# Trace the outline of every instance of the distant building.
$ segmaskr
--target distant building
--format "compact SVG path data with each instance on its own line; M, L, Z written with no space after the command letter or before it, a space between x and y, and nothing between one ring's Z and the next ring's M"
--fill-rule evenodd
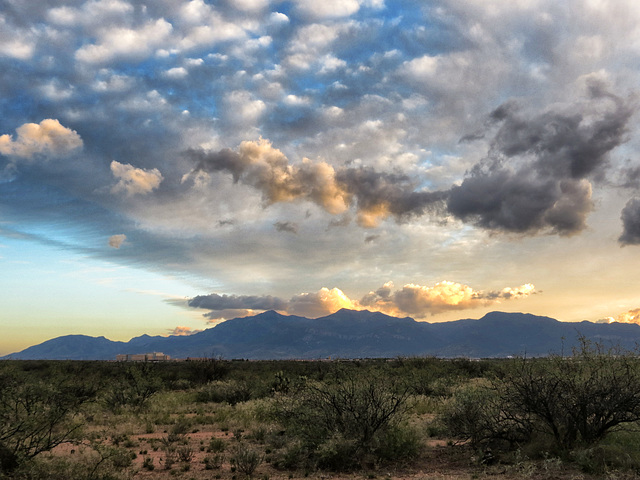
M167 361L172 358L168 355L164 354L160 352L152 352L154 353L138 354L120 354L116 355L116 361L121 362L129 361L134 362L152 362Z

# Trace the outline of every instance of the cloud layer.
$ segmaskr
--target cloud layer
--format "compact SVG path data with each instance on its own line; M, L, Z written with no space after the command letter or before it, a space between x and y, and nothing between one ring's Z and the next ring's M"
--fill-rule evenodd
M477 291L467 285L443 280L430 287L407 283L400 289L394 290L393 282L388 282L378 289L369 293L359 300L352 300L339 288L321 288L318 292L297 294L287 300L270 296L246 296L213 294L194 297L187 302L190 307L206 309L211 310L204 315L211 320L226 319L236 316L245 316L268 310L276 310L292 315L316 318L333 313L343 308L349 309L378 311L394 316L411 316L420 320L445 311L470 309L495 305L505 301L525 298L538 292L532 284L527 284L514 288L507 287L497 291Z

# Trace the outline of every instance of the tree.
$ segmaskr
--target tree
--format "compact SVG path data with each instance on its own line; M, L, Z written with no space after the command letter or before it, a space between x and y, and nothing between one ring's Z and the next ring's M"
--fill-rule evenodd
M360 466L368 457L394 459L401 456L410 456L417 451L417 438L406 431L399 431L406 412L411 392L410 385L401 383L376 373L365 374L361 372L348 375L338 372L336 378L322 382L305 380L291 387L288 395L279 396L277 416L290 434L301 441L312 460L317 462L319 466L336 470L345 470ZM398 447L400 441L403 445Z
M581 338L580 343L571 356L552 355L545 358L518 358L487 387L475 387L469 391L460 391L442 419L453 435L471 440L476 446L498 441L507 441L510 447L526 443L535 432L549 436L558 450L568 451L579 444L590 445L598 442L615 429L640 420L640 360L634 352L626 352L617 348L607 349Z
M530 417L535 427L551 434L559 448L570 449L578 443L591 444L598 442L613 430L623 425L640 420L640 361L633 352L624 352L617 348L605 350L601 345L593 344L582 338L579 346L570 357L554 355L546 359L521 359L515 369L511 370L502 380L504 388L502 395L505 408L523 417Z
M75 383L62 378L50 378L49 381L20 378L16 373L6 368L0 375L0 466L2 470L9 471L17 467L20 462L30 459L43 452L50 450L60 444L71 440L82 425L75 417L83 403L95 395L95 389L80 383Z

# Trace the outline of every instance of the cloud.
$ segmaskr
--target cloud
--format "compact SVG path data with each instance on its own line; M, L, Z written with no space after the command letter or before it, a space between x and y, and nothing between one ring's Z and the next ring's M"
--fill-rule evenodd
M350 198L354 198L357 205L357 220L359 225L366 228L376 227L382 219L392 216L398 220L405 219L412 216L419 216L430 210L436 210L446 195L442 192L418 191L416 184L407 175L382 172L378 172L371 168L344 168L337 172L336 178L339 185L348 193Z
M195 297L188 302L188 306L212 310L204 316L211 319L231 318L228 313L238 316L252 315L259 311L274 309L287 314L303 316L309 318L316 318L333 313L343 308L358 310L364 309L381 312L394 316L403 317L408 315L419 319L447 311L468 309L498 304L505 301L525 298L537 292L532 284L525 284L516 288L507 287L497 291L477 291L467 285L447 281L443 281L429 287L408 283L396 291L392 282L388 282L375 291L370 292L359 300L350 299L341 289L335 287L331 289L324 287L316 292L302 293L292 297L287 301L273 296L250 296L213 294Z
M343 214L353 203L357 211L357 221L362 226L368 228L377 226L381 220L391 216L399 220L415 215L421 215L428 209L433 208L446 197L442 192L417 191L415 183L406 175L378 172L370 168L353 168L343 167L337 170L326 162L304 159L300 164L292 165L284 154L264 138L256 142L250 141L242 142L237 151L226 149L215 152L191 149L185 154L196 166L183 180L196 179L199 172L227 172L231 174L235 183L241 182L261 191L265 205L300 200L313 202L332 215Z
M636 308L620 314L615 317L609 317L598 320L597 323L610 323L617 322L621 323L640 324L640 308Z
M126 238L127 238L125 234L117 234L111 236L108 241L109 246L116 249L119 249L126 240Z
M531 284L527 284L514 288L505 288L499 291L482 292L474 290L471 286L449 281L443 281L431 286L424 286L413 284L406 284L401 289L393 291L393 283L389 282L385 284L379 289L368 294L359 301L360 306L381 311L390 315L401 316L407 314L417 318L423 318L429 315L434 315L446 311L467 309L499 303L503 301L523 298L535 293L535 287Z
M313 19L321 19L343 17L349 16L357 12L360 8L360 2L357 0L327 0L320 2L313 0L295 0L296 9L303 15Z
M128 196L132 196L138 194L147 194L158 188L164 177L157 168L146 170L134 167L129 164L123 164L114 160L111 163L111 170L113 175L119 180L117 184L112 187L111 192L115 194L123 192Z
M182 326L178 326L169 332L170 337L171 336L188 336L204 331L202 330L195 330L190 327Z
M6 134L0 136L0 154L19 158L30 159L36 156L53 156L57 157L67 155L83 147L83 141L77 132L61 125L57 119L44 119L39 124L31 123L26 123L16 129L17 137L14 141L13 136Z
M226 107L225 111L228 119L235 124L246 126L246 125L255 123L260 117L266 109L266 105L262 100L254 98L251 92L241 90L237 90L229 93L225 96L224 101Z
M483 228L520 233L535 233L542 231L564 235L572 235L585 229L587 216L593 209L591 181L597 181L599 172L607 165L609 153L627 140L628 124L635 107L624 99L609 93L601 83L592 80L588 85L587 100L563 107L556 106L540 113L527 113L516 102L507 102L491 113L490 122L499 127L492 140L488 156L474 166L459 186L455 186L451 189L447 203L448 211L464 221L470 221Z
M317 292L313 293L302 293L291 298L288 305L288 312L292 314L313 318L319 317L330 314L343 308L356 309L357 305L344 294L340 289L336 288L329 289L324 287Z
M221 295L213 293L213 294L202 296L197 296L189 300L188 304L190 307L207 309L212 310L226 310L233 309L238 310L242 309L255 310L286 310L287 303L279 298L268 295L264 296L230 295Z
M290 233L297 234L298 230L298 226L296 223L288 222L281 222L279 221L274 224L275 227L278 232L286 232Z
M640 244L640 198L632 198L627 203L623 209L621 214L621 218L623 225L623 232L619 239L620 245L636 245Z
M105 63L118 58L143 58L149 56L155 48L159 47L167 40L173 29L172 25L162 17L154 21L150 21L145 25L137 29L122 27L112 27L99 29L97 35L99 43L85 45L76 51L75 57L78 61L93 64Z

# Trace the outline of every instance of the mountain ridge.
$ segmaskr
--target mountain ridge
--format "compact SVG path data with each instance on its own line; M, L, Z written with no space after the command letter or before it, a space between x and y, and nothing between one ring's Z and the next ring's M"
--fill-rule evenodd
M51 339L0 359L101 360L114 360L117 354L128 354L162 352L174 358L220 357L225 358L272 359L367 358L377 357L426 356L483 358L519 355L542 356L552 353L567 353L578 344L580 337L600 343L605 347L616 346L626 349L634 349L640 342L640 326L633 324L599 324L588 322L561 322L553 318L524 313L489 312L480 319L467 319L438 323L418 322L409 317L397 318L378 312L342 309L332 314L314 319L304 317L283 315L275 311L266 311L255 316L235 318L189 336L151 336L144 334L125 342L84 335L67 335Z

